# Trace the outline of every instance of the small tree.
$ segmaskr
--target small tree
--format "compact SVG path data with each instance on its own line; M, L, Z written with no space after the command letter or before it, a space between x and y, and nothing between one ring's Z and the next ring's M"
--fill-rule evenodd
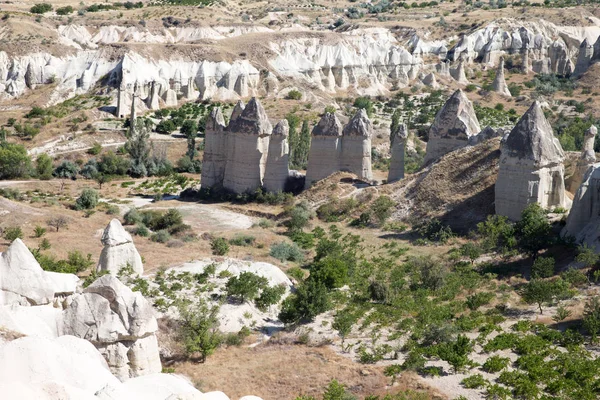
M600 259L600 255L596 254L595 250L587 244L578 246L578 254L576 257L576 261L580 263L584 264L585 267L593 267L597 264Z
M186 154L191 161L196 155L196 138L198 131L198 123L194 120L185 120L180 128L180 132L186 137L187 141L187 150Z
M524 301L529 304L537 304L541 315L543 312L542 306L552 301L556 295L556 284L548 280L534 279L525 285L521 292L521 295Z
M539 250L546 248L552 243L551 226L544 211L538 203L532 203L525 208L521 215L521 220L516 225L516 229L519 239L519 246L536 258Z
M138 119L134 122L134 129L129 130L127 134L127 141L125 144L125 149L131 158L131 169L130 173L134 176L141 177L148 175L148 166L150 162L150 155L152 151L152 145L150 141L149 122L144 119Z
M318 315L328 310L331 306L329 298L329 292L324 284L313 279L309 279L298 287L296 293L287 297L282 304L281 311L279 315L279 319L286 324L293 324L302 321L312 321Z
M323 395L323 400L347 400L352 398L346 391L345 387L336 380L332 380L327 387Z
M534 262L531 271L531 279L543 278L547 278L551 277L554 273L555 266L555 262L554 258L550 257L538 257Z
M248 300L254 300L258 295L258 293L268 285L268 280L251 272L243 272L239 275L231 278L227 281L226 287L227 295L231 297L238 298L242 303Z
M274 286L265 287L262 291L259 297L255 299L255 303L258 308L262 311L266 311L269 307L278 303L285 292L286 288L283 284Z
M56 229L56 232L58 232L60 228L64 228L68 226L68 221L66 217L64 216L55 216L57 217L53 217L47 221L48 226L49 226Z
M351 333L352 327L355 321L354 317L350 313L346 312L337 312L334 318L332 327L337 331L342 341L341 346L343 352L347 351L344 345L346 337Z
M465 335L459 335L455 342L442 344L438 349L438 354L441 359L448 362L453 367L454 373L456 373L463 369L469 362L468 355L472 352L473 344Z
M95 190L90 188L86 188L82 190L81 195L77 198L75 206L77 210L87 210L95 208L97 206L99 198L98 192Z
M589 299L584 308L583 321L583 325L586 330L591 334L592 342L596 342L598 334L600 331L600 297L596 296Z
M48 155L43 153L36 159L36 170L38 178L42 180L49 180L52 178L53 168L53 163L52 158Z
M36 238L40 238L44 236L47 230L39 225L34 228L34 237Z
M94 176L94 180L98 183L100 191L102 189L102 185L110 182L111 181L111 177L107 175L100 173L99 173Z
M226 239L221 237L217 237L219 238L213 238L211 241L211 248L213 255L222 256L226 255L228 252L230 248L228 243Z
M211 355L222 342L222 336L218 329L219 324L218 317L219 307L214 307L210 308L206 304L202 303L188 308L181 306L179 311L181 318L181 327L180 331L186 354L190 357L199 354L199 362L204 363L207 357Z
M290 219L289 220L288 227L290 232L298 232L308 225L308 223L313 216L313 213L308 202L305 199L293 207L289 212Z
M9 227L5 229L4 228L3 236L7 241L11 242L17 239L17 238L22 239L23 237L23 233L21 228L19 227Z
M389 197L384 195L378 197L373 204L372 207L373 214L377 219L380 225L383 225L387 219L391 216L393 209L397 204Z

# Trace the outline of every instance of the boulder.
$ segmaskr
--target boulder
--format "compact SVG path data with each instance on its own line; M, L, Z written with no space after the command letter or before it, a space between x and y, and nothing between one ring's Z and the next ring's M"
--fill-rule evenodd
M113 373L122 380L137 376L160 372L161 368L158 346L155 334L158 328L153 309L149 302L138 292L133 292L116 278L111 275L105 275L97 280L84 290L83 294L74 297L72 302L63 313L61 334L72 335L92 342L104 356Z
M425 159L425 163L431 162L452 151L467 145L470 137L479 133L481 129L472 104L463 92L459 89L449 98L441 109L437 114L433 123L430 128Z
M131 236L123 227L118 219L113 219L107 226L104 231L101 240L104 247L101 253L97 267L97 272L107 271L111 274L116 276L122 268L129 266L133 269L133 272L139 275L143 275L143 265L142 260L134 244Z
M52 273L44 271L21 239L16 239L5 252L0 253L0 305L10 304L33 305L50 304L58 294L64 295L71 294L76 291L78 279L75 275Z
M306 188L310 187L314 182L325 178L339 170L341 159L341 141L343 128L335 113L325 113L312 131L312 136L308 158L308 163L305 184Z
M283 119L275 126L270 139L263 183L264 188L268 191L273 192L284 191L289 174L288 156L289 152L288 138L289 134L289 124L287 120Z
M251 192L262 186L272 126L262 105L257 98L252 98L239 117L231 120L227 129L229 133L228 147L229 145L228 157L222 187L235 193Z
M501 149L500 165L495 190L495 206L497 214L506 216L512 220L518 220L524 208L532 202L537 202L544 208L558 207L569 208L569 201L565 195L564 172L564 154L558 139L554 137L552 129L545 117L540 105L537 100L521 118L502 144Z
M495 92L508 97L512 97L505 80L504 71L504 59L505 58L501 57L497 70L495 78L492 84L492 90Z
M468 141L468 146L474 146L487 140L497 137L503 137L506 131L502 128L495 129L487 125L483 130L476 135L470 137Z
M391 151L391 158L387 181L389 183L395 182L404 178L404 169L405 153L406 141L408 137L408 130L406 124L400 123L396 131L392 133Z
M369 181L372 180L371 157L371 140L373 133L373 125L364 109L359 109L358 111L345 127L342 132L342 149L340 166L340 170L350 172L356 175L361 179Z
M202 162L201 183L202 187L206 188L218 186L222 186L228 157L228 138L224 118L220 107L214 107L206 120L205 137L205 148Z

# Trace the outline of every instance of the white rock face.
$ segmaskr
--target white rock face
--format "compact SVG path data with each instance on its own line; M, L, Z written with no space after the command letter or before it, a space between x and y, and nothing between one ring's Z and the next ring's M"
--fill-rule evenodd
M133 292L116 278L111 275L105 275L97 280L84 290L84 294L74 297L71 303L64 312L61 332L66 335L71 335L85 339L91 342L98 348L105 358L113 373L122 380L142 375L161 372L161 366L155 333L158 329L152 307L139 292Z
M371 140L373 132L373 126L365 110L361 108L344 128L342 132L342 150L340 168L343 171L351 172L360 178L368 181L372 180L371 157Z
M465 85L469 84L469 82L466 76L464 62L462 61L461 60L455 68L450 68L450 74L455 81L460 84Z
M176 107L178 104L176 91L172 89L167 89L163 96L163 98L166 107Z
M239 117L231 121L227 129L229 137L228 142L229 150L223 183L223 187L235 193L242 193L254 190L262 186L272 126L263 107L257 99L253 98L248 104Z
M226 168L229 148L228 141L228 133L226 129L224 118L220 107L214 107L206 121L203 161L202 162L201 183L202 187L207 188L218 186L222 186Z
M323 179L336 172L339 171L341 162L341 146L343 126L335 114L327 113L326 112L312 131L312 136L308 159L308 163L305 184L306 188L310 187L314 182Z
M433 72L431 72L423 77L421 80L423 84L429 87L434 88L439 88L439 85Z
M102 236L101 241L104 247L101 253L97 267L97 271L109 271L109 273L116 276L120 270L128 265L131 266L134 272L139 275L143 275L143 265L142 260L134 244L131 236L123 227L118 219L113 219L106 227Z
M447 101L437 115L430 129L425 159L425 163L431 162L452 151L467 145L470 137L477 134L481 129L471 102L461 90L457 90Z
M492 84L493 91L500 94L508 97L512 97L505 80L504 71L504 59L505 58L501 57L498 66L495 78Z
M283 118L274 128L269 143L268 154L265 169L263 184L264 188L268 191L273 192L284 191L289 174L289 147L288 143L289 129L289 124L287 120Z
M76 292L78 278L73 274L57 274L44 271L21 239L16 239L5 252L0 253L0 305L16 304L27 305L38 305L51 303L57 294L67 295Z
M576 192L583 180L584 175L588 170L596 161L596 155L594 151L594 146L595 138L598 132L596 126L593 125L585 132L583 148L579 159L576 164L574 173L569 182L569 191Z
M594 57L594 45L587 40L587 37L581 44L579 48L579 52L573 74L576 78L577 77L584 73L590 66Z
M403 179L405 170L404 166L405 156L406 139L408 138L408 130L406 124L400 123L396 132L392 132L391 155L391 159L388 174L387 182L390 183Z
M560 207L567 208L571 205L565 195L564 174L564 154L558 139L554 137L552 129L545 117L537 100L521 118L501 146L500 164L497 181L495 187L495 203L496 213L507 217L512 220L518 220L523 209L530 203L537 202L544 208Z
M573 200L573 204L567 219L565 227L561 233L562 236L573 236L577 243L584 243L593 248L596 252L600 250L600 225L599 221L600 211L600 198L597 193L600 193L600 164L592 164L585 174L583 180L576 193Z

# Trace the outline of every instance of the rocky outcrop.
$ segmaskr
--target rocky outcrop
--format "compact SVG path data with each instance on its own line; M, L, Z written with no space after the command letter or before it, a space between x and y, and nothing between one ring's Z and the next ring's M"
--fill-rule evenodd
M163 99L166 107L176 107L178 104L176 91L172 89L167 89L163 95Z
M283 118L274 128L269 142L268 153L263 181L263 185L266 190L272 192L284 191L287 180L289 176L289 165L288 161L289 149L288 141L289 131L289 124L287 120Z
M425 163L431 162L452 151L467 145L470 137L477 134L481 129L472 104L466 96L461 90L457 90L446 102L436 116L434 121L430 128L425 159Z
M400 123L396 131L392 133L391 152L391 158L387 181L389 183L398 181L404 178L404 167L405 155L406 141L408 137L408 130L406 124Z
M338 171L340 167L342 133L343 129L342 125L334 113L325 113L312 131L311 143L308 158L308 163L305 184L307 188L311 186L313 182L323 179Z
M373 133L373 125L364 109L360 109L343 129L342 134L342 149L340 163L340 170L353 173L360 179L372 181L371 156L371 140Z
M139 275L143 275L143 265L142 260L134 244L131 236L123 227L118 219L112 219L104 231L101 240L104 247L101 253L97 267L97 272L107 271L112 275L116 276L120 270L127 267L131 267L134 273Z
M159 98L159 88L156 82L152 81L149 85L150 87L149 94L147 98L146 99L146 104L149 110L156 110L160 109Z
M92 342L104 357L114 375L123 380L138 376L161 372L158 344L155 334L158 328L151 304L138 292L133 292L115 277L111 275L105 275L97 280L85 289L83 294L73 297L71 304L63 311L62 334L67 335L72 335Z
M579 51L573 74L576 78L577 77L583 74L590 66L594 57L594 45L588 42L587 38L580 44Z
M228 136L223 115L220 107L214 107L206 121L203 159L202 163L201 184L203 188L208 188L218 186L222 186L228 157Z
M428 73L430 74L425 75L421 80L423 84L429 87L433 88L437 88L440 86L439 85L434 74L432 73Z
M574 193L579 187L587 170L596 162L596 156L594 148L595 139L598 131L596 127L593 125L585 131L583 147L580 157L576 163L574 172L568 182L568 190Z
M239 117L231 121L227 129L229 137L228 143L229 151L222 187L235 193L242 193L254 190L262 186L272 126L261 103L254 97L246 106Z
M57 296L64 296L76 292L78 279L75 275L44 271L21 239L15 239L6 251L0 254L0 305L20 304L25 306L32 305L40 305L52 303Z
M193 100L197 98L198 94L195 88L195 85L193 77L189 77L187 83L188 84L184 86L183 91L183 97L187 100Z
M232 111L232 113L230 117L230 124L235 120L240 117L243 112L245 108L245 104L240 100L239 100L234 107Z
M500 59L495 78L492 84L492 90L495 92L508 97L511 97L511 94L506 83L504 73L504 57L501 57Z
M540 105L537 100L521 118L501 146L501 153L499 170L495 190L495 203L496 213L507 217L512 220L518 220L523 209L530 203L537 202L544 208L558 207L569 208L569 201L565 195L564 172L564 154L558 139L554 137L552 129L545 117Z
M577 243L584 243L593 248L595 252L600 251L600 199L597 194L600 192L600 164L594 164L589 167L584 176L583 180L574 197L572 207L569 213L566 224L561 233L561 235L566 237L571 236L575 239Z
M499 128L495 129L487 125L483 130L476 135L470 137L468 141L468 146L474 146L478 144L493 138L499 137L503 137L506 133L503 128Z
M465 71L464 62L460 61L456 67L450 69L450 74L454 80L458 83L463 85L467 85L469 82L466 76Z

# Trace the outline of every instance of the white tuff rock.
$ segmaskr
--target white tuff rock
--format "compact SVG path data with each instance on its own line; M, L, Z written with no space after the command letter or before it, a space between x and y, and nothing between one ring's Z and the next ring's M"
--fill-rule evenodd
M508 97L512 97L505 80L504 71L504 57L501 57L499 63L494 81L493 80L492 87L493 91L500 94Z
M359 179L363 179L368 181L372 180L371 157L371 140L373 133L373 125L364 109L360 109L343 129L342 134L342 149L340 169L357 175Z
M289 174L288 158L289 152L288 138L289 134L289 124L287 120L283 118L274 128L270 139L263 183L264 188L268 191L273 192L284 191Z
M112 275L116 275L123 267L130 266L136 274L143 275L143 265L142 260L133 243L132 237L123 227L118 219L112 219L104 230L101 241L104 247L100 255L99 262L97 266L97 271L109 271Z
M333 113L325 113L312 131L311 143L308 158L308 163L305 184L306 188L310 187L312 183L325 178L339 170L341 153L341 144L343 127L337 116Z
M408 137L408 130L406 124L400 123L396 131L392 133L391 154L391 158L387 181L389 183L398 181L404 178L404 166L405 156L406 140Z
M226 130L225 121L220 107L214 107L206 121L205 136L204 142L205 146L203 156L201 178L201 184L203 188L208 188L218 186L222 186L228 157L227 154L229 150L228 139L228 134Z

